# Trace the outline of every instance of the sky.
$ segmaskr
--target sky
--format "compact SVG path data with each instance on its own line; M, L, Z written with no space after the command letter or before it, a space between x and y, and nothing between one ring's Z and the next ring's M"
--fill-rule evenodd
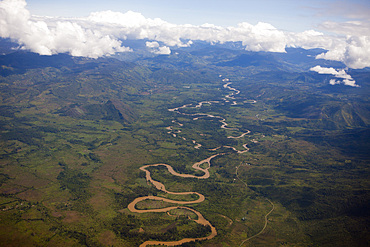
M171 0L65 0L0 0L0 37L9 38L18 43L21 47L43 55L50 55L60 53L68 53L74 56L82 56L94 58L113 54L117 52L135 52L133 48L122 45L122 40L131 39L147 40L146 45L149 51L158 54L171 54L171 48L191 46L196 39L210 43L241 42L245 50L254 51L285 52L286 47L321 48L328 50L316 57L343 62L348 68L359 69L370 67L370 0L364 0L262 0L255 1L243 0L189 0L185 1ZM342 71L334 71L316 67L313 71L325 73L331 72L338 78L346 79Z
M123 13L129 11L139 12L148 18L160 18L174 24L186 24L201 25L205 23L210 23L219 26L233 26L241 22L248 22L255 25L259 22L267 22L280 29L291 31L303 31L317 27L319 23L327 20L340 21L350 20L349 16L364 11L364 15L369 14L370 8L370 1L366 0L339 1L323 0L261 0L257 1L243 0L189 0L185 1L171 0L139 0L135 1L129 0L65 0L61 1L39 0L27 0L28 8L34 15L47 15L69 17L82 17L87 16L92 12L107 10L117 11Z

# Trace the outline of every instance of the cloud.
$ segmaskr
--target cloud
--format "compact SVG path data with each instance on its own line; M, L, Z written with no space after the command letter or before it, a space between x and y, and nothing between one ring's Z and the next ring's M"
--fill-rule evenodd
M329 83L330 85L334 85L341 84L341 82L339 80L331 79Z
M361 20L363 21L350 21L338 23L339 22L328 21L324 22L319 25L319 28L329 31L349 36L370 36L370 22L365 20Z
M287 33L288 39L287 46L294 47L300 47L306 49L320 48L328 50L334 49L333 48L344 43L344 39L342 38L325 35L324 33L313 30L309 30L299 33Z
M45 20L34 20L26 8L26 2L23 0L4 0L0 2L0 36L4 38L10 38L22 45L23 49L28 49L42 55L50 55L58 53L68 53L74 56L82 56L96 58L105 55L113 54L119 52L129 51L129 48L121 46L121 42L116 39L104 34L97 30L87 29L75 22L67 21L58 21L52 26L48 24Z
M171 51L169 47L165 46L160 47L159 43L154 41L155 42L146 42L146 48L147 46L150 50L152 52L156 54L168 55L171 54Z
M332 85L341 84L342 82L345 86L346 85L354 87L360 87L354 83L356 83L350 75L346 73L345 69L337 70L333 68L327 68L319 66L315 66L315 67L310 68L310 71L314 71L320 74L328 74L333 75L337 78L339 78L343 80L339 80L331 79L329 83Z
M341 61L351 68L356 69L361 69L366 67L370 67L370 36L349 36L346 40L346 42L337 46L325 53L319 54L316 58L331 60Z
M317 8L318 13L318 16L322 17L322 16L326 17L331 16L338 17L338 16L346 18L359 20L360 19L369 19L370 7L369 2L366 0L347 1L343 0L338 0L334 1L328 1L320 3L320 8Z
M131 51L132 49L122 46L121 40L148 40L148 48L155 54L171 54L171 47L190 47L195 40L205 41L213 44L231 42L241 42L244 48L250 51L285 52L285 47L320 48L326 49L327 52L320 54L316 58L341 61L351 68L359 69L370 66L370 20L354 21L344 23L324 22L318 27L336 34L331 36L314 30L310 30L299 33L294 33L282 31L267 23L260 22L255 25L243 22L235 26L223 27L211 24L195 25L178 25L170 23L158 18L153 19L144 17L141 13L130 11L124 13L109 11L94 12L84 18L68 18L35 16L30 14L26 7L26 0L2 0L0 4L0 37L9 38L17 42L25 49L45 55L60 53L68 53L74 56L84 56L94 58L119 52ZM149 47L158 44L156 47Z
M204 24L199 26L186 24L184 25L176 25L162 20L158 18L154 19L146 18L141 14L130 11L123 13L108 11L90 13L92 14L85 20L104 26L105 30L110 33L114 33L119 37L125 39L148 39L162 42L168 46L186 47L190 45L188 42L184 43L184 40L197 40L206 41L212 43L220 43L241 41L247 50L258 51L284 52L286 43L284 33L278 30L270 24L261 22L255 25L244 22L235 27L221 27L211 24Z
M118 52L128 51L129 48L121 46L120 39L145 39L165 44L152 51L159 54L170 54L170 47L187 47L191 45L193 40L199 40L211 43L242 42L246 50L255 51L285 52L286 40L285 34L269 24L261 22L255 25L244 22L239 24L235 27L221 27L210 24L206 24L198 26L192 25L175 25L157 18L153 19L145 18L142 14L130 11L124 13L109 11L94 12L85 18L60 18L32 16L26 8L26 2L22 0L2 0L0 4L0 36L4 38L10 38L22 45L24 49L29 49L34 52L45 55L67 52L74 56L97 57Z
M329 31L344 35L347 35L344 41L332 47L328 52L320 54L316 57L323 59L341 61L351 68L356 69L361 69L366 67L370 67L370 21L366 20L361 21L350 21L342 23L329 22L325 22L320 25L321 28Z
M314 30L310 30L299 33L284 32L267 23L260 22L255 25L244 22L240 23L236 26L226 27L222 27L211 24L204 24L199 26L191 25L177 25L169 23L158 18L154 19L146 18L141 14L130 11L123 13L108 11L103 11L90 14L86 21L98 24L106 31L106 34L112 34L122 39L147 39L160 42L170 47L185 47L190 46L192 40L199 40L211 43L241 42L246 50L253 51L285 52L285 47L289 46L294 47L301 47L306 49L317 48L322 48L328 50L328 52L318 55L317 58L340 61L344 63L351 68L359 68L370 67L370 54L369 33L370 27L369 22L363 21L354 21L345 23L325 22L318 26L322 29L327 30L340 35L347 34L347 38L342 36L325 34Z
M337 2L335 1L331 3L327 3L322 12L321 15L330 16L340 16L349 20L344 22L325 21L318 26L320 29L343 36L344 37L344 41L332 47L328 52L318 55L317 58L341 61L351 68L357 69L361 69L366 67L370 67L370 5L366 2L349 2L343 1Z

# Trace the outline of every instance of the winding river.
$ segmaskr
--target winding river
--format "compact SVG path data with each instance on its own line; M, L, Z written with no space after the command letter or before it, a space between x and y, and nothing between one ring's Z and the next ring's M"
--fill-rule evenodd
M203 172L203 175L199 176L188 174L182 174L175 171L170 165L162 163L159 164L145 165L139 168L146 173L146 180L152 184L155 188L168 194L177 195L196 195L198 199L191 201L178 201L156 196L150 196L138 197L127 206L129 210L134 213L166 212L170 215L169 211L176 209L183 209L188 210L197 215L197 219L191 219L195 222L202 225L210 227L211 232L207 237L193 238L185 238L178 241L147 241L141 244L140 247L155 245L175 246L194 241L208 240L214 238L217 234L216 228L199 212L191 208L184 206L176 206L154 209L137 209L136 207L137 203L147 200L161 201L180 205L195 204L202 203L205 199L204 195L197 192L172 192L167 190L164 184L153 179L148 168L153 167L164 166L168 171L172 175L185 178L206 179L210 176L209 170L211 166L211 160L216 157L225 154L223 153L218 153L198 162L194 163L192 167L195 170ZM169 111L188 116L194 116L193 120L197 120L201 117L217 118L221 124L222 129L237 130L237 128L230 128L223 117L202 113L189 114L180 112L180 109L194 106L191 104L187 104L180 107L169 109ZM232 92L224 98L224 102L230 102L226 99L235 99L234 96L240 93L240 91L229 86L232 82L228 82L222 86L228 89ZM246 144L243 145L244 150L239 152L235 147L227 146L222 146L231 149L240 154L250 151ZM194 108L200 108L205 104L220 103L217 101L204 101L197 104ZM250 133L250 130L238 136L228 136L228 138L236 139L241 138ZM172 126L166 128L175 138L180 131L174 133ZM193 140L193 143L197 145L193 148L199 149L202 145ZM215 151L222 147L218 147L210 150ZM183 126L183 124L173 121L173 123L177 123L178 125ZM207 164L206 168L202 168L201 165L206 164ZM229 81L228 79L224 79L224 81ZM235 100L232 105L236 104Z
M193 201L181 201L173 200L156 196L148 196L136 198L135 200L128 205L128 209L132 212L137 213L162 212L168 212L174 209L183 209L191 211L197 215L197 219L192 219L197 223L205 226L209 226L211 230L211 234L205 237L195 238L185 238L181 240L177 241L147 241L139 246L142 247L152 245L160 245L173 246L180 245L184 243L195 241L199 241L211 239L217 235L216 229L209 221L205 219L201 213L191 208L182 206L175 206L163 208L155 209L136 209L135 205L140 202L146 200L154 200L167 202L177 204L194 204L203 202L205 199L204 195L197 192L173 192L166 190L165 185L151 178L151 172L146 169L150 167L165 166L172 175L187 178L205 179L209 178L210 174L209 173L210 163L213 158L223 154L216 154L206 159L196 163L194 163L192 167L196 170L202 171L204 174L201 176L197 176L189 174L181 174L174 171L172 167L166 164L162 164L146 165L139 168L146 173L146 180L154 185L157 189L169 194L178 195L185 195L194 194L198 196L198 199ZM209 164L206 168L202 168L199 166L205 163Z

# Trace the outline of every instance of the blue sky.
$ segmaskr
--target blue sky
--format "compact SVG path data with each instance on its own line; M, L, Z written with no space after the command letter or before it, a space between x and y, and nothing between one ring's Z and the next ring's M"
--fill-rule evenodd
M277 28L283 30L299 32L310 29L317 29L320 23L326 21L337 21L335 22L350 20L349 16L360 16L366 14L370 15L370 0L364 0L339 1L329 0L279 0L256 0L252 1L246 0L189 0L185 1L171 0L138 0L134 1L130 0L58 0L27 0L28 8L32 14L46 16L80 17L87 16L92 12L107 10L122 12L132 11L139 12L148 18L158 18L176 24L187 24L200 25L205 23L209 23L221 26L233 26L241 22L247 22L253 24L260 22L266 22L271 24Z

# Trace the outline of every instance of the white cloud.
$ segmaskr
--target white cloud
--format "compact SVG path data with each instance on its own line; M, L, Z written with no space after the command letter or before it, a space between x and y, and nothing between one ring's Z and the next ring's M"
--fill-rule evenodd
M221 27L210 24L205 24L200 26L190 25L175 25L157 18L155 19L145 18L142 14L130 11L123 13L108 11L96 12L92 13L86 18L77 18L73 19L32 16L26 8L26 2L22 0L3 0L0 4L1 22L0 37L11 38L21 44L27 49L44 55L48 55L60 52L68 52L72 55L79 56L97 57L115 52L128 51L127 47L122 47L118 39L147 39L162 43L166 46L158 47L152 52L160 54L169 54L171 46L186 47L191 45L193 40L200 40L212 43L220 43L241 41L247 50L258 51L285 52L286 35L268 23L260 23L253 25L244 22L235 27Z
M326 35L324 33L313 30L309 30L299 33L288 33L288 41L287 46L296 47L301 47L305 49L320 48L330 50L344 42L343 38L334 37Z
M129 49L121 46L121 42L108 35L104 34L97 30L87 29L75 22L67 21L58 21L52 26L48 24L45 20L41 20L33 19L26 7L26 2L23 0L4 0L0 2L0 36L4 38L10 38L17 41L25 49L29 49L34 52L44 55L50 55L58 53L69 53L74 56L83 56L95 58L105 55L113 54L116 52L128 51Z
M301 47L306 49L317 48L322 48L328 50L328 51L316 56L317 59L323 59L343 62L347 67L355 69L361 69L366 67L370 67L370 33L369 35L370 25L367 33L362 31L366 30L365 25L360 25L358 22L353 28L347 27L341 27L341 25L331 23L330 27L326 26L327 29L339 34L348 33L347 37L340 36L326 35L323 33L311 30L300 33L289 33L288 38L288 46Z
M167 55L171 54L171 52L170 48L166 46L161 46L163 47L159 47L157 52L155 53L158 54L162 54Z
M331 85L336 85L341 83L339 80L331 79L329 83Z
M158 48L159 47L159 43L157 42L146 42L146 47L151 48Z
M230 36L224 41L242 41L245 46L247 50L256 51L284 52L285 50L287 40L286 36L283 32L278 30L270 24L261 22L254 26L248 23L243 22L239 24L237 28L230 28ZM236 40L232 38L235 35L240 38L240 40Z
M159 43L154 41L155 42L146 42L146 47L148 47L152 53L158 54L167 55L171 54L171 51L169 47L165 46L160 47Z
M267 23L261 22L255 25L244 22L240 23L236 26L222 27L211 24L195 25L176 25L157 18L153 19L144 17L141 13L130 11L124 13L109 11L94 12L85 18L63 18L32 16L26 8L26 0L2 0L0 4L0 37L14 39L26 49L42 54L47 55L58 53L69 53L76 56L98 57L131 50L122 46L119 40L132 39L146 39L152 42L157 42L159 46L150 48L152 52L159 54L171 54L171 47L189 47L194 39L208 42L212 44L230 42L241 42L246 50L254 51L285 52L285 47L320 48L328 50L328 52L318 55L317 58L341 61L351 68L359 68L370 67L370 21L355 21L343 23L327 22L323 23L318 27L339 35L328 35L314 30L310 30L299 33L284 32Z
M359 87L350 75L346 73L346 72L344 69L338 70L331 68L322 67L318 65L319 66L317 66L310 68L310 71L314 71L320 74L328 74L333 75L337 78L343 79L341 81L339 80L331 79L329 83L332 85L334 85L342 83L349 86L355 87Z
M370 22L365 20L361 21L350 21L338 23L339 22L327 21L322 23L318 26L322 29L340 34L348 36L370 36Z
M331 60L340 61L347 65L349 67L355 69L362 69L366 67L370 67L370 36L348 36L345 42L339 44L331 49L325 53L319 54L316 58Z
M356 69L361 69L366 67L370 67L370 20L364 20L362 21L350 21L342 23L329 22L325 22L320 25L321 28L329 31L343 35L346 35L346 39L342 42L333 47L326 53L321 54L316 57L319 58L340 61L344 62L348 67Z
M242 41L247 50L258 51L285 52L286 39L284 33L278 30L270 24L261 22L254 26L245 22L240 24L236 27L227 27L227 28L216 26L212 24L205 24L198 26L186 24L187 25L177 25L169 23L158 18L154 19L146 18L141 14L130 11L123 13L108 11L94 12L85 20L94 22L104 26L105 30L111 33L115 33L119 38L138 39L148 39L162 42L169 46L187 47L192 43L184 43L183 40L200 40L212 43L224 43L230 41Z
M344 60L343 60L346 65L352 68L362 69L362 68L366 67L370 67L370 36L353 36L347 39L347 46L344 53Z
M87 20L102 23L118 24L119 25L130 28L139 28L143 26L148 24L148 20L144 16L139 13L131 11L128 11L128 12L124 14L119 12L114 12L109 10L107 11L95 12L91 13L87 19ZM152 19L151 22L153 22Z

